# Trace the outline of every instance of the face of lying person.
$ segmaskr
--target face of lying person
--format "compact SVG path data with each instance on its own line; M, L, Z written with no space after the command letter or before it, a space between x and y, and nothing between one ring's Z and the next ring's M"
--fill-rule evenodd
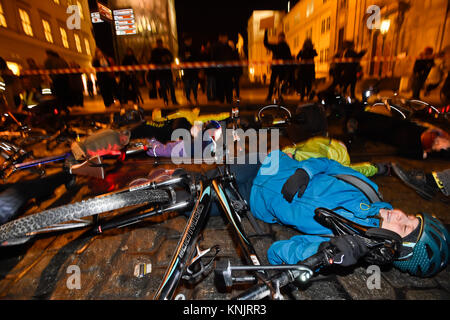
M419 220L416 216L408 215L402 211L397 209L391 210L385 209L381 209L379 212L381 219L381 228L389 230L395 232L404 238L412 232L417 228L419 224Z

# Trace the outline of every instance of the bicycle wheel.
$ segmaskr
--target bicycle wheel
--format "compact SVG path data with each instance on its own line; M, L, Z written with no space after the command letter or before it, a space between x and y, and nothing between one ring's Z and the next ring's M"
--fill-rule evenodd
M58 207L47 210L12 221L0 226L0 242L22 238L34 233L46 231L46 228L67 222L94 215L136 205L155 203L163 203L168 201L169 197L166 191L162 190L151 190L145 189L136 191L107 195L98 197L79 202Z
M257 120L261 123L263 127L274 127L287 124L291 119L292 115L288 108L275 104L262 107L259 111L257 115Z

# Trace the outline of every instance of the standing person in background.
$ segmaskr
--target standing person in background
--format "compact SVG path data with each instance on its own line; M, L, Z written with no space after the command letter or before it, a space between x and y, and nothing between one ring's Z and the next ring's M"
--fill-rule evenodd
M120 72L120 80L119 84L120 92L120 100L121 104L126 104L129 100L136 104L138 101L138 84L136 74L135 72ZM128 47L126 51L125 55L122 61L122 65L127 66L134 65L138 65L139 63L132 49Z
M184 87L186 98L189 104L192 104L190 97L191 91L195 100L195 105L198 106L198 94L199 74L199 70L196 68L187 68L183 70L183 79ZM192 36L190 35L185 35L183 39L183 44L180 49L180 60L187 63L192 62L199 62L200 54L197 48L194 46Z
M413 82L412 86L413 94L412 99L420 99L420 93L426 81L431 70L434 65L433 48L427 47L423 53L421 53L419 57L415 62L413 70Z
M93 98L94 96L94 84L91 78L89 77L88 76L87 83L87 90L90 98Z
M42 81L43 83L42 76L40 75L30 75L28 76L31 88L36 89L37 92L41 92L42 87ZM31 70L39 70L39 68L36 62L33 58L29 58L27 59L28 69Z
M174 105L179 105L176 98L175 92L175 88L173 82L173 77L171 69L164 69L155 71L156 78L160 83L160 93L166 105L168 105L168 99L167 92L170 91L171 98ZM151 52L151 56L150 63L153 64L163 66L169 66L174 60L173 54L163 45L163 40L159 38L156 41L156 46Z
M448 71L448 67L446 63L446 52L442 51L436 55L433 67L432 67L428 76L425 83L425 88L424 97L429 96L430 92L434 90L439 87Z
M354 60L352 62L344 63L343 66L342 80L343 82L343 89L344 95L347 91L347 89L350 85L350 92L351 98L355 99L355 93L356 85L358 78L358 74L361 70L361 68L359 60L366 54L366 50L359 52L354 51L354 41L346 41L344 44L343 58L349 58Z
M235 93L236 98L239 99L240 97L240 79L243 73L243 69L242 66L232 67L232 86ZM229 44L233 51L232 61L233 60L234 61L240 62L240 58L239 53L233 41L229 39Z
M208 101L212 101L216 100L216 69L214 68L205 68L204 70L206 78L206 87L207 99ZM202 61L208 62L212 61L212 52L211 54L212 47L210 42L207 42L206 46L204 46L202 52L201 50Z
M105 107L107 108L114 104L114 91L117 86L115 79L114 74L110 72L97 72L97 83L104 102ZM93 67L109 67L113 65L112 59L106 57L98 47L95 52L95 55L92 63Z
M70 96L70 75L66 74L55 74L50 76L52 83L53 92L57 99L60 108L67 113L69 113L68 107L70 104L71 97ZM63 59L57 53L52 50L46 50L47 58L44 63L45 69L64 69L69 67L68 63Z
M315 67L314 58L318 55L310 38L305 40L302 48L297 55L297 60L300 60L299 72L298 76L299 84L299 92L301 96L301 101L303 101L305 96L307 97L311 94L313 82L315 79Z
M279 33L278 38L278 42L275 44L270 44L268 41L268 32L266 28L264 36L264 45L268 50L272 52L272 60L292 60L292 56L290 48L286 41L285 35L283 32ZM267 96L266 101L271 101L275 84L277 78L279 78L279 81L288 80L290 66L280 65L282 66L271 66L272 72Z
M79 106L83 107L84 105L84 93L83 95L84 88L82 78L82 74L80 73L73 73L75 74L70 74L70 93L71 91L70 97L71 95L70 102L70 106ZM71 62L70 67L73 68L80 68L80 65L75 62Z
M216 68L216 81L217 97L218 101L222 103L225 101L231 105L233 96L232 77L232 71L230 67L223 68ZM228 36L225 32L221 32L218 37L218 41L214 45L212 48L212 62L224 62L233 60L233 52L232 48L228 45Z
M4 87L6 90L6 100L10 111L14 111L20 104L20 97L19 95L21 90L21 86L19 78L9 69L5 60L0 57L0 75L1 81L2 79L4 83ZM4 111L6 110L1 110Z

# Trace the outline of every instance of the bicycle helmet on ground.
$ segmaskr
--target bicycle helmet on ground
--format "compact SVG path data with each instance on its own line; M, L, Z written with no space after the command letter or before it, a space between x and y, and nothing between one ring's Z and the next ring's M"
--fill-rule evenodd
M420 222L418 229L416 240L412 239L409 235L403 239L403 248L398 259L393 263L395 267L404 272L407 272L411 275L421 277L429 277L434 275L446 267L448 263L450 254L449 250L450 242L450 233L440 221L428 214L424 213L416 215Z

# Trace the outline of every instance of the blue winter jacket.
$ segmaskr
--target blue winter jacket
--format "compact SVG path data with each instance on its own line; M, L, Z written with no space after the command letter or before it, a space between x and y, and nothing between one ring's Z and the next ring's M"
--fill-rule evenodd
M335 210L339 214L361 225L375 227L379 227L380 220L377 216L381 208L392 209L391 205L385 202L371 203L361 191L348 183L336 178L335 175L345 174L356 176L370 184L377 192L379 187L362 174L333 160L325 158L313 158L302 161L295 160L280 151L274 151L266 157L253 182L250 197L250 205L252 213L258 218L268 223L278 223L294 227L305 235L299 235L287 240L275 242L268 251L269 262L273 264L295 264L307 258L317 252L319 245L330 239L319 235L329 235L333 232L320 224L314 219L314 210L319 207ZM302 197L295 196L291 204L284 199L281 191L284 184L299 168L304 169L310 177L310 181Z

